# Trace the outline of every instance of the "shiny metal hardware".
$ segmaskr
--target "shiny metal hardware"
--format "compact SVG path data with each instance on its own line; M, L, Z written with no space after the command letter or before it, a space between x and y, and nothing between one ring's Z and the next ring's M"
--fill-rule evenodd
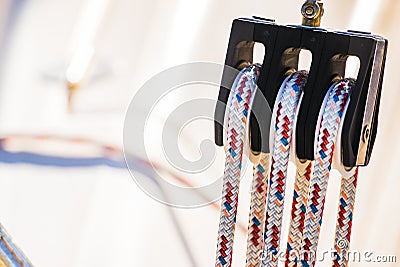
M301 9L301 11L303 18L302 25L305 26L316 27L320 27L321 23L321 19L324 13L323 3L318 1L319 0L307 0L303 5Z
M372 71L370 76L369 87L364 114L362 125L362 131L359 143L356 165L360 166L364 166L368 164L370 158L370 154L372 149L377 129L377 117L378 119L379 106L383 75L382 74L384 67L386 51L387 44L383 38L377 42L377 44L371 69Z

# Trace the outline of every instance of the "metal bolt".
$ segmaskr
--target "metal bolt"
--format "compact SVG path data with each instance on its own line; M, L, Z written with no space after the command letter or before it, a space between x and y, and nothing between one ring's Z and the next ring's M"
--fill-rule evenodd
M301 12L303 17L303 21L302 25L307 26L315 27L319 27L320 26L321 18L324 12L323 9L323 4L317 0L306 0L301 9Z
M309 6L305 9L305 13L309 16L313 15L315 13L315 9L311 6Z
M370 135L370 129L368 125L365 125L363 131L363 141L364 143L368 142Z

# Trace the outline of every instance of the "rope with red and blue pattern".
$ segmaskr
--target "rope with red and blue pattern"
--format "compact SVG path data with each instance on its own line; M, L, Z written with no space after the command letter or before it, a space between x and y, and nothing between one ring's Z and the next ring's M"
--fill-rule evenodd
M292 207L291 215L291 219L289 229L289 233L287 245L287 250L285 266L297 266L298 260L300 253L301 249L306 211L307 200L308 196L310 179L312 168L312 162L307 160L303 162L297 159L296 162L296 174L294 188Z
M268 180L266 176L268 172L270 155L268 154L262 154L261 157L260 162L254 166L254 175L252 187L249 222L249 230L247 248L246 267L255 267L261 265L260 256L263 249L263 234L265 226L265 210L268 187ZM297 98L296 101L299 101L301 94L301 89L300 91L296 88L290 91L288 88L292 82L294 86L304 86L304 81L306 74L305 72L300 72L290 77L287 78L286 86L283 87L283 91L291 93L298 91L298 95L293 96ZM288 123L292 126L298 103L293 106L288 106ZM299 168L298 173L302 172Z
M310 184L311 162L297 162L297 171L292 210L292 218L289 234L287 256L293 250L301 249L301 244L304 251L316 251L322 219L327 183L331 167L335 141L353 80L346 80L337 84L330 92L330 99L324 109L318 142L319 153L314 171L314 176ZM227 161L225 171L224 196L222 207L216 266L231 266L232 260L233 239L235 226L241 165L247 121L255 91L259 67L253 66L244 70L237 78L231 92L232 101L229 107L228 124L228 138ZM304 72L300 72L289 78L284 87L286 94L282 93L282 99L277 102L276 126L274 152L279 153L272 160L270 187L268 198L264 237L265 241L263 266L277 266L276 254L279 248L285 186L289 156L292 130L295 112L301 96L300 87L304 86L306 79ZM259 266L260 262L258 257L263 245L260 241L263 217L260 212L265 208L263 196L268 189L266 173L268 166L269 155L265 154L254 167L254 176L252 188L251 207L249 222L248 249L246 266ZM343 240L350 241L352 214L354 205L357 170L351 178L343 178L337 226L336 244ZM347 266L346 252L348 247L336 246L337 252L333 266ZM307 258L307 253L300 263L304 266L310 266L310 259L312 267L316 260ZM287 257L286 266L294 266L298 264L297 259L290 261ZM294 104L291 114L284 113ZM306 202L308 190L310 182L309 198ZM267 252L269 257L264 257Z
M220 219L215 267L230 267L232 263L232 256L237 210L239 188L244 148L247 123L257 87L257 81L261 67L257 65L253 65L242 70L237 77L232 87L230 97L231 101L226 110L228 123L227 134L227 142L226 157L223 187Z
M353 174L349 177L343 177L341 183L341 189L339 203L339 208L338 212L337 221L335 241L335 256L332 265L334 267L347 267L349 258L349 252L352 223L354 208L358 175L358 168L355 168Z
M278 266L278 255L284 204L285 188L286 179L290 154L290 149L296 113L307 78L307 73L303 70L290 76L281 89L280 96L276 101L274 110L275 118L275 123L274 142L272 150L269 190L267 200L266 223L264 235L264 249L262 257L262 262L263 266Z
M313 175L310 181L310 189L306 210L306 214L304 231L302 245L303 256L301 262L303 267L315 266L315 257L309 257L316 254L320 229L322 222L325 200L330 171L331 169L335 144L341 121L349 95L352 86L355 81L347 79L335 84L328 93L330 98L322 108L323 111L321 125L319 132L317 144L317 155L314 167Z
M260 158L258 163L254 165L250 207L247 246L246 263L246 267L259 267L261 262L260 257L263 246L263 237L265 222L265 211L266 199L268 188L268 177L270 158L270 153L261 153Z

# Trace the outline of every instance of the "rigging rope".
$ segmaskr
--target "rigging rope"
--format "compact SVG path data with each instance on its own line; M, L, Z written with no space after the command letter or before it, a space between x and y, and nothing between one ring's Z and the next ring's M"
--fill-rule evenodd
M352 224L356 192L357 183L358 175L358 168L355 168L354 172L349 178L343 177L341 183L341 188L339 204L339 209L337 219L336 233L335 240L335 247L336 253L333 262L332 266L337 267L344 267L348 266L350 241Z
M246 267L258 267L260 264L260 254L262 253L263 243L263 237L265 222L265 209L268 186L268 173L270 161L270 153L261 153L259 163L254 165L253 174L251 197L250 203L249 224L247 246Z
M273 141L272 154L262 154L253 167L253 175L247 245L246 267L271 266L278 266L278 254L280 245L287 172L298 106L300 105L303 90L307 80L307 72L299 71L286 78L278 94L272 119ZM321 109L321 120L318 125L319 133L317 137L317 153L315 161L301 161L296 158L296 169L291 216L287 246L285 266L315 266L315 258L309 255L316 255L328 181L333 159L335 144L354 80L346 79L333 85L327 93L326 100ZM248 119L257 86L257 81L260 68L257 64L240 71L233 85L227 109L227 136L226 161L217 252L216 266L221 267L231 266L241 170ZM347 266L351 230L358 170L354 168L351 175L342 178L340 200L337 221L335 241L336 254L332 266Z
M256 79L249 83L248 75L255 77L251 72L255 70L253 66L242 71L238 76L232 88L230 96L231 99L230 104L227 108L228 116L228 143L230 147L227 150L227 163L226 163L224 184L219 237L218 239L217 260L216 266L230 266L232 262L232 256L234 229L234 222L236 218L237 197L240 177L240 169L242 157L244 141L244 136L239 134L245 132L249 108L254 100L250 97L242 97L252 92L254 96L256 88ZM261 254L263 247L263 233L265 222L265 212L268 183L267 175L268 173L270 154L262 154L259 162L255 164L253 178L250 210L246 265L250 267L261 265ZM301 96L301 92L306 82L306 72L298 72L287 78L282 87L282 99L279 103L280 109L276 120L281 122L281 128L277 128L277 134L282 136L281 140L286 148L286 153L290 152L289 148L296 110ZM275 181L270 183L274 190L282 191L282 188L278 188L281 182ZM293 100L291 105L282 104L290 98ZM277 175L282 177L281 172L275 172L271 168L271 174ZM283 145L277 145L277 148L283 148ZM245 91L246 82L249 87ZM231 166L234 161L236 163ZM233 200L235 201L232 207ZM246 99L249 101L242 101Z
M21 267L19 266L29 267L33 265L30 262L20 249L16 246L10 237L4 229L4 228L0 223L0 266L15 267Z
M317 153L312 177L310 181L310 189L306 210L306 214L304 231L302 245L303 258L301 259L302 267L315 266L315 256L317 251L320 229L322 222L325 201L330 171L332 167L332 163L336 139L341 122L349 96L350 91L354 81L347 79L333 85L328 92L328 100L322 108L323 112L319 132L317 143Z
M297 266L299 252L301 249L306 211L307 200L308 196L310 179L312 167L312 162L308 161L302 162L297 159L296 162L296 174L294 188L292 207L291 215L291 219L289 229L289 233L287 245L287 252L285 266Z
M267 201L266 222L264 237L265 245L262 260L263 266L278 266L278 256L283 214L285 191L287 173L290 154L290 149L295 118L297 108L299 104L303 90L307 80L307 73L303 70L290 76L283 84L275 104L274 113L272 120L275 124L275 132L273 137L274 141L273 145L272 154L270 176L270 183Z
M253 102L256 91L258 78L261 66L253 65L242 70L237 77L232 87L230 96L232 100L228 103L227 110L228 125L227 132L227 142L228 146L226 150L226 157L222 197L221 209L216 258L216 267L229 267L232 263L232 255L238 200L239 187L244 147L247 122L250 115L251 106Z

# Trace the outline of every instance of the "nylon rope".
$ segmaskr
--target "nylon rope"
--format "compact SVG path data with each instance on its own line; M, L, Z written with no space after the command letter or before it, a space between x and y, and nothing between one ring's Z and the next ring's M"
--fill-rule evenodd
M0 266L15 267L20 266L29 267L33 265L31 263L24 254L14 243L11 238L5 230L3 226L0 223Z
M341 184L341 189L339 203L339 208L338 212L337 221L335 241L335 249L336 253L333 261L332 266L337 267L348 267L350 241L354 208L358 175L358 168L355 168L354 174L347 178L342 177Z
M312 177L310 181L309 196L307 202L305 224L302 245L302 257L301 262L303 267L315 266L316 257L315 256L317 251L320 229L322 222L325 200L330 173L332 166L333 155L337 136L340 125L349 96L353 80L346 79L334 85L330 91L328 92L329 96L328 100L322 108L323 112L317 142L317 154ZM340 215L339 220L339 226L343 223ZM348 188L342 189L342 192L346 193ZM348 229L343 227L344 232ZM347 182L343 185L347 187ZM346 221L348 226L350 221Z
M263 233L265 222L266 201L268 188L268 181L267 177L269 164L270 154L262 154L258 163L254 166L249 219L249 225L247 249L246 266L260 266L261 262L261 253L263 249ZM282 122L283 132L279 132L287 141L281 140L287 147L286 152L289 153L290 136L293 127L293 123L297 108L306 79L307 73L303 71L294 74L286 80L282 86L282 98L278 105L280 106L279 115L276 120ZM217 254L217 266L230 266L232 255L232 247L225 246L228 244L233 245L233 233L231 242L223 235L219 238ZM235 81L231 95L232 101L229 107L228 134L228 142L229 140L229 132L232 131L230 121L236 118L232 116L231 108L238 109L240 107L236 101L244 98L236 96L241 91L236 89L243 87L243 83ZM230 198L225 200L222 206L221 221L222 222L227 212L223 210L227 205L225 204L231 200ZM292 105L288 105L284 104L289 98L293 98ZM228 156L229 162L232 157L232 152L228 150L229 154ZM226 181L227 187L233 183ZM231 195L224 188L223 192ZM234 232L234 226L229 229ZM238 77L244 75L242 72ZM238 130L234 130L236 135ZM243 153L243 149L241 149L240 153ZM240 173L236 173L239 178ZM242 132L246 129L241 128ZM225 174L229 173L226 169ZM225 241L223 244L219 241ZM229 261L223 258L229 258ZM281 129L278 126L277 130ZM230 254L226 253L227 250ZM247 103L241 103L244 105ZM220 223L220 229L222 228Z
M246 267L256 267L260 266L260 254L262 253L263 245L263 237L265 221L265 209L268 186L268 173L270 161L270 153L261 153L259 163L254 165L250 205L249 224L247 244Z
M307 73L303 70L290 76L284 83L280 91L280 97L278 96L274 109L274 114L273 121L275 120L274 140L271 159L270 182L266 208L266 223L264 235L264 249L262 257L262 266L278 266L278 258L277 256L279 249L284 203L286 180L287 173L290 154L290 148L294 126L296 111L300 101L303 90L307 80Z
M225 167L223 185L220 219L217 245L216 262L215 266L220 267L230 267L232 263L232 259L234 236L237 211L239 187L244 149L246 128L257 87L257 81L261 67L257 65L253 65L242 70L236 78L231 90L230 97L227 108L227 143Z
M276 102L273 119L275 123L274 141L271 159L270 179L268 180L268 171L270 158L270 154L262 154L259 160L253 167L253 175L247 245L246 267L271 266L278 266L278 255L282 223L287 171L290 154L290 148L296 113L307 77L307 73L303 71L291 75L282 86ZM353 80L346 79L333 86L328 93L330 98L322 108L323 112L317 144L318 153L315 161L314 171L311 161L302 162L296 159L296 173L285 266L315 266L315 258L309 258L307 253L300 259L291 257L291 252L316 252L322 220L326 193L336 139L346 104L348 100ZM246 130L249 113L254 97L260 67L254 65L240 72L233 85L227 109L228 115L227 143L226 156L223 191L217 252L216 266L231 266L232 262L233 243L237 210L240 178ZM353 175L342 179L340 198L336 229L335 244L336 254L331 266L347 266L348 258L346 257L349 247L356 189L358 169L354 169Z
M301 250L304 227L305 218L307 201L309 190L310 179L312 168L312 162L310 161L301 162L298 160L296 160L296 173L293 196L293 197L290 226L289 227L289 233L287 245L287 253L286 257L285 266L297 266L298 260L298 255Z

